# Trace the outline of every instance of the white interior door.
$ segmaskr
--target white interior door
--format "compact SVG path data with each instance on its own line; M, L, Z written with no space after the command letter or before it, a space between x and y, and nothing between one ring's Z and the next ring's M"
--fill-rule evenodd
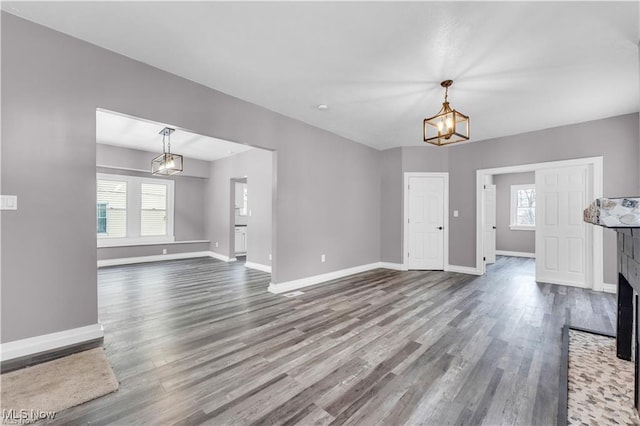
M496 259L496 185L485 185L483 192L483 208L484 212L483 216L484 248L484 259L486 264L490 264L495 263Z
M444 257L445 187L444 177L421 177L409 177L408 184L408 211L407 224L408 230L407 234L408 240L408 269L437 270L444 270Z
M591 270L593 262L591 260L591 238L583 219L583 210L590 200L590 169L587 165L537 170L535 174L536 194L536 281L591 288Z

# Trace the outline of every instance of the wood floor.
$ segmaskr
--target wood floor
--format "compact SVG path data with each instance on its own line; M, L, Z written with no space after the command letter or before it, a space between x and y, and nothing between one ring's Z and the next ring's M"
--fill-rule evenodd
M99 313L105 329L105 350L121 385L118 392L58 414L55 424L216 424L361 424L496 425L500 424L551 425L556 421L562 325L569 314L573 325L612 332L615 319L615 296L573 288L535 283L532 259L500 258L484 277L442 272L402 272L380 269L306 289L303 295L291 298L266 292L270 275L243 267L242 263L226 263L208 258L99 269Z

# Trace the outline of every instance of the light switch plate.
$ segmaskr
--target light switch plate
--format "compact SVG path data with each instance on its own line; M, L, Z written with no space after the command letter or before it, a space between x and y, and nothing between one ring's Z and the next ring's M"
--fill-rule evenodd
M17 196L15 195L1 195L0 198L0 210L17 210Z
M459 214L458 210L454 210L453 212L453 216L456 217L460 216L459 215Z

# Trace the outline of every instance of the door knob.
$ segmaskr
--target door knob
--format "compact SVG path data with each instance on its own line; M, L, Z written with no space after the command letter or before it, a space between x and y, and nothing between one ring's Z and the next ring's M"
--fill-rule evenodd
M496 226L491 227L495 230L496 228Z
M443 230L443 227L441 226L436 229L440 230Z

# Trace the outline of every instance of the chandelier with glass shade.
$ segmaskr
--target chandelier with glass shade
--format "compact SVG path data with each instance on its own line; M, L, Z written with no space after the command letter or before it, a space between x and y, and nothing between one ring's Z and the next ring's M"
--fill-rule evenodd
M152 160L152 174L168 176L180 173L183 171L183 156L178 154L171 153L171 143L170 138L175 129L166 127L159 132L162 137L163 149L163 153L159 155Z
M469 139L469 117L451 108L448 99L448 90L453 83L452 79L441 82L441 86L445 88L445 97L441 109L435 116L424 119L423 126L423 131L424 141L434 145L441 146L467 140Z

